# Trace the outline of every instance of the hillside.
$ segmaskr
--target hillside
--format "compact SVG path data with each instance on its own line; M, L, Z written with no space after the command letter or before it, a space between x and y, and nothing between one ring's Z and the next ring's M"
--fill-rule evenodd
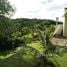
M56 21L55 20L47 19L36 19L35 17L35 19L23 18L18 18L16 19L11 19L12 21L23 22L21 21L28 22L32 22L30 21L34 22L39 23L46 21L50 22L50 24L56 24ZM58 24L62 24L64 22L58 21Z

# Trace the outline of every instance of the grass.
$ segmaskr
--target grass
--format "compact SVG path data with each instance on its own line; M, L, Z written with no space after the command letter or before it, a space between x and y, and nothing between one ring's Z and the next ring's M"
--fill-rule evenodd
M41 46L41 43L37 41L38 42L30 43L32 44L27 44L28 47L24 48L23 47L19 47L14 51L9 51L1 53L0 54L0 67L36 67L33 65L35 65L37 61L36 54L35 55L34 51L32 51L30 47L31 47L37 51L41 52L45 49ZM65 53L62 57L58 56L59 57L55 57L55 59L58 63L60 66L61 67L67 67L67 58L66 60L67 56L67 53ZM59 67L59 66L58 65L58 67Z
M33 67L35 62L36 62L36 58L37 59L35 55L33 55L35 54L31 52L30 54L30 52L29 45L31 47L32 44L33 46L32 48L34 48L32 49L37 48L37 51L40 47L40 43L38 42L36 43L30 44L29 43L27 48L20 47L16 49L18 50L14 51L10 51L12 52L8 51L5 53L6 52L0 53L0 67ZM39 45L37 46L34 45Z
M30 59L31 60L29 55L27 55L28 54L24 55L22 51L17 51L17 52L12 54L12 55L9 54L5 56L0 56L0 66L3 67L32 67L32 63L31 65L28 60ZM26 55L28 56L28 57L27 59ZM9 57L9 55L10 55L10 56ZM8 57L7 58L7 56L8 56Z
M29 44L27 45L35 49L40 52L42 52L44 49L40 42L38 40L37 42Z
M61 67L67 67L67 58L66 60L67 56L67 53L66 53L61 57L58 56L56 59L56 60L60 66Z

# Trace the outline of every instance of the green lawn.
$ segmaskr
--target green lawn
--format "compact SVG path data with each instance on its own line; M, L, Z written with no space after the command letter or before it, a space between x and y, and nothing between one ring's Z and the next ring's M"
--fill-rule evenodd
M67 53L66 53L61 57L58 56L56 59L56 60L60 66L61 67L67 67Z
M9 51L2 53L1 51L0 56L0 67L34 67L34 65L37 61L36 55L35 55L34 50L41 52L41 50L42 52L44 48L41 46L40 42L35 42L27 45L28 47L27 48L19 47L15 50L17 51ZM67 58L66 60L67 56L67 53L66 53L61 57L57 56L59 57L55 58L60 66L63 67L67 67ZM30 47L32 47L33 50L34 48L33 52ZM58 67L59 67L59 66L58 65Z

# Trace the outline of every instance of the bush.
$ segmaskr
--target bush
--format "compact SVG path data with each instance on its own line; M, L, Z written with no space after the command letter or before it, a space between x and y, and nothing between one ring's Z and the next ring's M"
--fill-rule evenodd
M0 37L0 50L4 50L12 48L12 41L10 40L6 37Z
M23 42L27 44L27 43L31 43L32 42L32 38L33 38L31 34L28 34L22 37L23 41Z
M15 32L17 33L13 33L11 37L9 36L2 37L4 36L1 37L0 35L0 50L4 50L13 49L19 46L21 46L21 44L24 44L23 40L21 38L21 33L19 32Z
M27 27L23 27L21 30L22 35L25 35L30 33L31 29Z

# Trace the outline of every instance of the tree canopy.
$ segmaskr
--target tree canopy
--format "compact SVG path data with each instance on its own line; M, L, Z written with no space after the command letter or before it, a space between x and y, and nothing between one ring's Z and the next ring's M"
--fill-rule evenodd
M13 11L14 13L14 8L13 8L8 0L0 0L0 15L4 15L3 16L7 15L11 15L12 13Z

